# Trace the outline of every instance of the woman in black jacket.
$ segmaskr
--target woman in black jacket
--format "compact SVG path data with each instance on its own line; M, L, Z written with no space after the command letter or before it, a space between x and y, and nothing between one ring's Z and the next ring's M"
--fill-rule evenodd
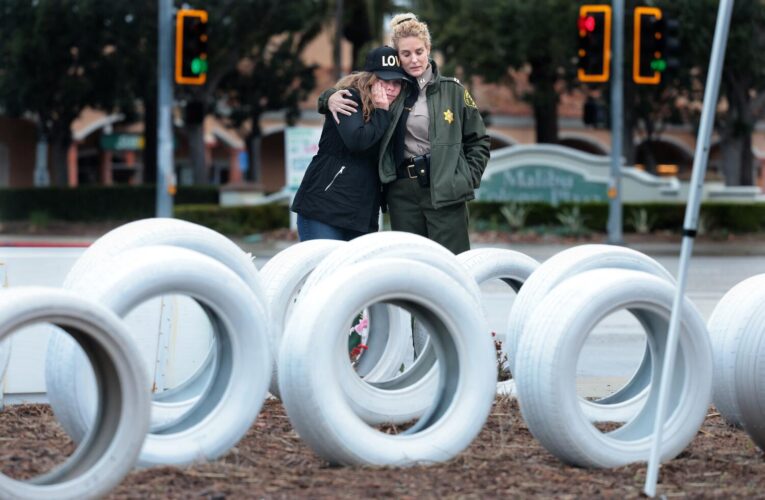
M341 117L337 124L330 114L325 121L320 139L318 152L311 161L290 208L298 214L297 223L300 240L327 239L349 240L378 229L378 217L381 200L381 187L377 170L378 144L390 123L388 107L400 94L404 80L408 78L401 68L396 51L386 46L374 49L367 55L364 71L346 76L336 84L336 88L349 89L353 100L360 105L363 112Z

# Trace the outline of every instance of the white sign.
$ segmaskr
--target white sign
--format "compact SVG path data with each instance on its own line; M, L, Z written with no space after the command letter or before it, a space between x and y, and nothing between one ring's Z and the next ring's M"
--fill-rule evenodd
M286 188L293 191L297 191L305 172L314 156L318 151L318 147L322 129L318 127L287 127L284 134L285 140L285 168Z

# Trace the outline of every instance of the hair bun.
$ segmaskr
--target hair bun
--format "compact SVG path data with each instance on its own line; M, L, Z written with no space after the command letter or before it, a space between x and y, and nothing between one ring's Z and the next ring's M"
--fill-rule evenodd
M390 23L391 28L408 21L418 21L416 15L412 13L406 13L404 14L399 14L393 17Z

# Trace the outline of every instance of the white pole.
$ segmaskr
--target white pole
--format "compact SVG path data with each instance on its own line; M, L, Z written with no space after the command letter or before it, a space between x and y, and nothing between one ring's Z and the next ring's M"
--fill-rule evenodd
M689 198L686 208L676 293L674 298L667 340L665 360L661 369L659 395L644 492L649 497L655 497L660 462L662 434L678 340L679 324L689 262L697 229L701 195L706 169L722 70L728 36L733 0L720 0L712 50L706 83L702 114L695 152Z

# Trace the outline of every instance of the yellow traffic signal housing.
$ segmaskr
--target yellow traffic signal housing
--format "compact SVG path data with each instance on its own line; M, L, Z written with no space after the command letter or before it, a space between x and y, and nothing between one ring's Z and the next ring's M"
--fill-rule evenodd
M611 5L581 5L579 12L579 16L577 25L579 42L578 47L578 79L583 82L608 82L610 75L611 49Z
M663 52L664 47L663 32L660 23L662 19L662 9L655 7L640 6L634 9L633 62L633 79L636 84L647 84L656 85L660 83L662 71L667 67Z
M208 66L207 43L207 29L208 13L203 10L183 9L177 12L176 23L175 77L175 83L186 85L203 85L206 81Z

